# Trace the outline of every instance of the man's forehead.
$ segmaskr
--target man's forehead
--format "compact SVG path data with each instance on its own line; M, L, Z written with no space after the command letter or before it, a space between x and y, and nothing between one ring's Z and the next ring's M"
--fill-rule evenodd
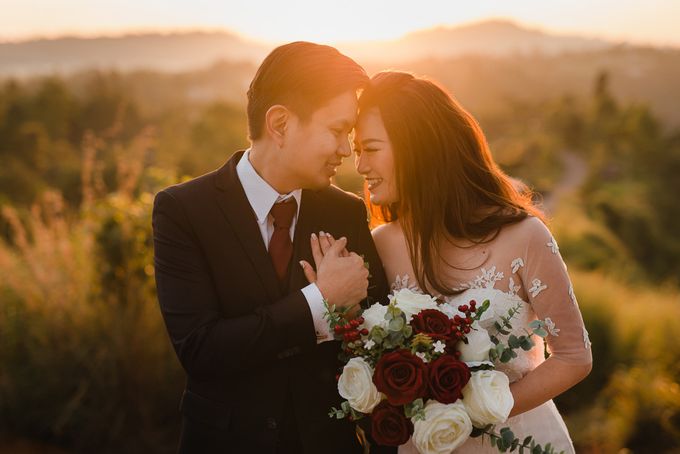
M336 122L340 122L344 121L352 125L355 123L357 115L358 105L356 94L352 92L346 92L330 100L315 112L330 120Z

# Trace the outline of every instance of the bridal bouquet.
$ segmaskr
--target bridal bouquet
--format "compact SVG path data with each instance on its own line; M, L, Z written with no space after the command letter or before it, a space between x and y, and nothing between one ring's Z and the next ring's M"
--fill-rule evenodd
M474 301L455 307L409 289L402 289L390 295L390 305L373 304L358 317L348 321L333 307L328 307L327 318L336 338L342 341L341 359L345 365L337 378L339 393L344 400L339 408L331 409L329 416L340 419L347 418L353 421L366 417L370 418L371 435L378 444L389 446L403 445L411 438L413 444L421 454L450 453L472 436L486 436L500 452L515 451L534 453L555 453L549 444L543 447L528 436L521 442L507 426L497 431L495 426L506 421L514 403L507 376L494 368L494 361L508 362L517 356L516 349L530 350L533 346L531 335L545 337L547 333L542 321L533 321L525 336L510 335L505 343L498 337L509 334L512 316L520 309L516 307L492 323L498 332L492 335L479 325L480 318L490 305L488 299L479 305Z

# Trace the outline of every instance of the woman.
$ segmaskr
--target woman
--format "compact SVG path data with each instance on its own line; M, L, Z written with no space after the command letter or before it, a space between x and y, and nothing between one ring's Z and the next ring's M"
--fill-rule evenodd
M389 281L398 286L413 286L431 294L438 294L457 304L490 299L492 314L505 315L508 309L520 303L521 310L513 319L513 333L523 333L529 322L537 318L545 322L549 332L546 339L549 358L545 359L543 342L538 338L534 348L498 368L510 377L514 406L507 423L520 440L531 434L541 445L549 442L559 451L574 452L566 426L551 399L580 382L591 370L592 357L587 333L558 247L527 192L523 191L494 163L485 139L476 121L440 87L429 81L406 73L389 71L375 75L359 100L360 113L356 129L356 168L366 179L371 204L379 207L386 222L372 232ZM455 452L466 453L496 452L486 440L474 437ZM399 452L416 452L412 446L405 445Z

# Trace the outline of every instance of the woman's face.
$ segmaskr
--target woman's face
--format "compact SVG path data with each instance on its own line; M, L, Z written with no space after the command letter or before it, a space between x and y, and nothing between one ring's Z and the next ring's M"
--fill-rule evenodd
M394 159L391 144L379 111L376 107L360 113L355 130L355 165L358 172L365 177L370 195L370 202L376 205L388 205L398 201L398 197L394 167Z

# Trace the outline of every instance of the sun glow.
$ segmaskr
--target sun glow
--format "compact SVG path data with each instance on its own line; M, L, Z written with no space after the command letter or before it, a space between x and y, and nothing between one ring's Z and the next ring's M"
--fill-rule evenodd
M82 35L122 34L131 31L160 31L198 29L228 29L257 41L277 43L299 39L330 43L355 41L396 39L410 32L442 25L452 26L494 18L505 18L527 25L557 32L647 43L680 45L680 29L676 26L680 13L680 3L663 0L603 0L596 2L581 0L553 0L548 4L534 0L486 0L482 2L464 2L433 0L347 0L336 2L318 0L258 1L247 2L203 0L62 0L51 2L40 0L0 0L0 40L69 34Z

